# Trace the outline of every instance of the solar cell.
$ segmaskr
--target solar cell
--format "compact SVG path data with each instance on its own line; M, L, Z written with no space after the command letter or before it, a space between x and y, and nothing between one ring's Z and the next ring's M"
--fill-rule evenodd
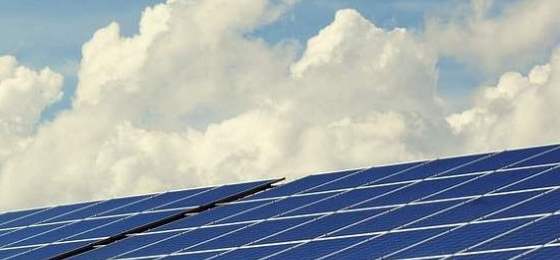
M414 168L399 174L394 175L379 181L378 183L386 183L407 181L423 179L428 177L437 175L461 166L466 165L470 163L475 162L489 156L489 154L477 154L479 155L474 155L458 157L441 159L435 160L428 163L419 167Z
M93 259L105 259L125 253L156 242L168 238L172 237L182 232L178 231L177 232L155 233L146 234L140 235L130 236L122 240L117 243L113 243L87 252L74 257L71 259L82 259L86 260Z
M66 221L80 219L95 216L107 211L125 206L126 205L137 202L150 197L151 195L145 195L143 196L138 196L112 199L93 204L87 207L82 208L73 212L59 216L49 220L49 222Z
M554 216L545 217L537 220L512 232L487 242L472 249L478 251L483 250L518 247L544 244L556 239L560 238L560 215L552 215Z
M48 221L48 220L61 215L66 214L95 203L96 202L89 202L85 203L66 205L62 206L54 207L20 218L4 223L0 225L0 229L7 228L25 226L29 225Z
M187 248L182 252L189 251L196 251L241 246L280 232L292 227L305 223L313 219L312 217L301 217L299 218L279 219L263 221L258 223L241 228L233 232L220 237L217 239L210 240L206 242L191 248Z
M551 150L556 148L557 145L549 146L537 147L515 150L501 152L468 165L459 168L442 175L448 175L468 173L486 171L494 170L509 166L516 164L516 167L522 165L517 165L517 163L520 163L529 158Z
M534 197L542 193L538 191L534 191L530 192L523 192L519 193L480 197L473 200L470 200L464 204L453 203L457 206L445 211L410 225L410 227L422 227L427 226L451 224L455 223L468 222L515 204Z
M267 204L262 206L238 215L219 221L219 223L229 223L236 222L253 220L264 219L279 215L291 210L299 208L317 201L322 198L328 196L324 194L313 194L303 196L291 197L271 202Z
M77 247L79 247L89 243L88 241L77 241L75 242L66 243L58 244L52 244L44 246L31 250L25 252L21 254L15 255L16 258L21 259L42 259L47 258L51 256L59 254Z
M520 259L557 259L560 255L560 244L553 244L546 247L541 247L524 255L521 256Z
M404 248L438 234L448 229L444 228L433 228L435 229L416 230L390 233L380 236L374 236L368 240L350 246L323 256L317 259L363 259L364 257L372 259L373 258L378 258Z
M497 172L481 176L454 188L442 192L429 197L430 200L434 200L478 195L487 193L521 180L529 177L539 172L549 169L549 167L539 168L522 169Z
M516 256L522 252L524 251L522 250L514 250L512 251L487 252L468 255L466 255L453 256L453 258L451 259L464 260L481 260L485 259L500 260L506 260Z
M5 223L33 214L37 213L43 210L46 210L46 208L40 208L38 209L23 210L21 211L8 212L1 214L0 215L0 227Z
M166 239L160 241L153 244L150 244L144 247L140 246L136 250L132 250L121 255L118 257L134 257L169 254L180 250L189 247L199 244L219 236L243 227L244 226L239 224L237 225L217 226L200 228L180 234L175 236L171 236Z
M498 222L482 223L478 223L467 225L451 230L447 233L441 233L434 237L400 252L396 252L386 255L394 258L405 258L435 255L440 255L451 254L475 245L488 239L490 239L505 232L528 222L533 219L514 219L512 220L506 220Z
M315 187L326 184L340 178L353 174L359 170L352 170L348 171L344 171L325 174L310 175L293 181L288 184L290 185L280 185L275 187L271 189L260 192L248 197L248 199L267 199L301 193Z
M378 197L403 187L405 185L388 185L390 186L373 187L360 189L356 189L341 193L328 196L324 196L323 200L316 200L316 201L298 209L291 211L282 215L290 216L333 211L348 207L358 203Z
M444 202L439 202L420 204L405 206L379 215L360 223L355 223L353 225L334 233L333 235L348 235L372 232L388 231L412 222L449 207L457 203L457 201L442 201Z
M346 238L334 239L314 241L307 243L303 243L299 245L284 250L283 252L280 248L276 250L277 254L269 257L266 259L314 259L342 249L360 242L365 240L368 237L350 237Z
M332 190L351 188L372 183L388 176L392 176L394 174L402 174L407 170L409 170L422 164L422 162L414 162L412 163L408 163L378 167L375 167L349 175L343 178L340 178L335 181L329 183L309 190L311 192L325 191Z
M26 259L46 258L99 259L113 258L168 259L366 259L382 257L397 259L419 258L424 259L509 259L553 258L559 254L560 229L560 165L560 148L556 145L547 146L418 162L407 163L313 175L272 187L274 181L260 181L136 196L0 214L0 258L12 257Z
M231 259L257 259L262 258L280 251L285 250L291 247L293 245L272 245L268 246L263 246L246 248L242 248L232 251L228 251L224 254L222 254L211 259L224 259L222 260Z
M560 161L560 149L556 144L553 149L548 150L546 153L540 154L540 155L521 162L515 165L515 167L523 167L537 165L542 165L546 164L559 163Z

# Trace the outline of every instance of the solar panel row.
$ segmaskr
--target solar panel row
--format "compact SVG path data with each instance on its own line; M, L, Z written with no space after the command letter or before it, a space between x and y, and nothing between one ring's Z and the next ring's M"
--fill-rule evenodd
M394 259L428 259L453 258L464 259L550 256L558 253L560 234L560 146L549 146L394 165L308 176L231 202L218 203L218 206L153 226L149 229L125 234L124 238L95 246L83 251L65 255L77 259L148 259L163 258L214 259L355 259L383 257ZM233 194L269 183L259 182L193 190L176 197L170 193L134 197L44 209L0 214L0 257L29 258L50 257L73 250L133 228L162 219L208 202L217 201L226 194Z
M269 185L272 181L260 181L256 182L245 183L206 188L175 191L157 194L114 199L103 201L77 204L41 209L30 210L24 212L4 213L7 215L0 224L0 258L14 257L21 258L41 258L56 255L136 228L174 216L180 215L184 212L218 200L237 195L251 190Z

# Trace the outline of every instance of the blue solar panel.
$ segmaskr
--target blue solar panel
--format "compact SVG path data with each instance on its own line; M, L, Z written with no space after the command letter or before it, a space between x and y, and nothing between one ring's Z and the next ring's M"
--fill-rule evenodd
M140 235L132 236L122 240L117 243L110 244L85 253L72 258L73 259L82 259L86 260L93 259L105 259L125 253L156 242L168 238L172 237L180 233L182 233L179 231L176 232L154 233L144 235Z
M445 231L445 228L439 228L435 229L417 230L411 231L390 233L383 235L374 236L370 239L364 242L346 248L334 253L328 254L326 259L362 259L365 257L371 259L380 257L405 248L421 241Z
M499 169L508 166L521 162L532 156L535 156L555 148L558 146L545 146L543 147L539 147L516 150L502 152L481 160L449 172L442 175L447 175L467 173L486 171Z
M26 252L22 254L17 255L16 258L21 259L44 259L64 252L72 249L78 247L88 244L90 242L84 241L79 241L75 242L59 244L53 244L45 246L32 250Z
M0 237L0 246L5 246L12 243L28 238L32 237L52 229L57 228L65 224L49 224L51 225L46 225L29 227L16 230L5 234Z
M474 176L462 176L452 178L436 179L419 182L398 190L394 192L365 202L356 207L364 208L367 207L375 207L389 205L402 204L421 199L427 196L459 184L474 178Z
M109 210L119 208L129 204L137 202L150 197L148 194L144 196L138 196L121 198L108 200L93 204L87 207L82 208L73 212L53 218L48 222L66 221L71 220L81 219L98 215Z
M150 255L155 255L168 254L179 251L179 250L202 243L211 239L243 227L243 225L228 225L226 226L220 226L201 228L186 232L176 236L171 236L166 239L151 245L144 247L139 247L139 249L121 255L121 257L136 257Z
M249 202L229 204L220 206L209 210L203 214L196 214L192 216L187 217L153 229L153 231L162 231L167 230L182 229L186 228L199 226L216 222L222 219L221 223L229 222L224 219L229 219L237 214L241 214L246 211L270 202L266 201L249 201Z
M39 244L43 244L59 240L84 232L88 230L93 229L99 226L105 225L116 220L115 218L106 218L102 219L96 219L80 221L53 228L46 232L40 234L18 242L9 246L21 246Z
M478 223L464 226L419 244L401 252L393 255L391 257L400 258L417 257L421 256L440 255L454 253L472 246L505 232L513 228L517 227L530 221L532 219L514 219L514 220L486 223Z
M511 191L528 189L545 188L545 187L560 186L560 171L559 167L554 169L545 171L539 174L536 174L532 177L520 183L510 186L502 191ZM542 167L541 169L547 169L547 167Z
M18 255L36 248L37 247L33 247L29 248L17 248L1 249L0 247L0 259L7 259L16 255Z
M326 196L323 194L316 194L310 195L293 197L282 199L277 201L271 202L261 207L255 208L255 209L218 222L222 223L228 223L260 219L264 219L279 215L283 213L314 202L321 198Z
M485 260L489 259L496 260L506 260L516 256L520 254L523 250L515 250L513 251L507 251L491 252L468 255L454 256L453 255L453 259L462 260Z
M196 251L230 247L235 247L244 245L253 241L261 239L273 234L283 231L291 227L305 223L313 219L310 217L282 219L264 221L254 225L251 225L224 236L219 239L215 239L186 250L184 251Z
M314 203L297 210L288 213L283 215L298 215L332 211L338 210L355 204L370 199L381 196L386 193L397 189L403 186L401 185L392 185L390 186L386 186L357 189L353 190L343 193L332 195L323 200L319 200Z
M123 207L100 214L100 216L126 214L145 211L179 200L207 191L212 188L203 188L201 189L194 189L178 191L169 192L156 195L144 200L139 201Z
M560 238L560 215L556 215L537 220L537 221L526 226L522 227L517 230L490 241L474 248L471 250L478 251L493 249L509 248L544 244Z
M344 178L341 178L328 184L317 187L309 190L314 192L323 191L342 189L349 188L353 188L359 186L368 184L394 174L403 174L407 170L413 169L414 167L423 164L420 162L416 162L412 163L409 163L379 167L376 167L355 173Z
M48 220L63 214L66 214L78 209L88 206L95 202L91 202L89 203L84 203L68 205L50 208L46 210L35 213L12 221L6 222L4 224L0 225L0 229L13 227L24 226L48 221Z
M556 146L545 146L488 154L482 154L315 175L272 187L273 180L177 191L0 214L0 258L49 258L57 255L76 259L97 259L139 257L144 260L163 257L181 259L201 259L213 257L217 259L368 259L380 257L438 259L446 256L455 259L504 259L526 253L520 258L556 256L558 246L553 246L560 238L560 169L550 164L560 162L560 149Z
M537 214L541 214L545 213L554 212L560 209L560 190L555 190L518 205L503 211L497 213L490 216L489 218L504 218Z
M394 229L402 225L412 222L449 207L457 203L456 201L445 201L439 202L432 203L411 205L399 208L395 210L387 211L386 213L349 227L337 232L332 235L348 235L372 232L386 231Z
M560 148L559 150L557 145L556 149L552 150L552 149L545 153L535 157L519 163L514 166L516 167L523 167L537 165L550 164L555 163L559 163L560 161Z
M271 246L265 246L246 248L242 248L228 252L213 259L257 259L285 250L289 248L294 245L273 245ZM187 255L187 257L189 256L191 255Z
M557 245L551 246L538 248L538 249L528 253L525 255L523 255L522 259L558 259L559 256L560 258L560 244L555 244Z
M510 171L497 172L482 176L462 185L430 197L428 198L431 200L446 199L451 198L471 196L484 194L513 183L524 179L550 168L546 167L544 168L536 168L512 170Z
M344 212L333 214L319 218L297 227L293 227L292 229L286 230L264 240L258 243L274 243L307 239L315 238L328 233L339 229L378 214L382 212L382 210L368 210L366 211Z
M300 246L294 247L281 253L271 257L270 259L315 259L322 256L326 255L332 252L335 252L347 247L358 243L365 240L365 237L348 237L350 238L334 239L314 241L307 243L301 244ZM280 250L275 251L280 253Z
M451 158L441 159L436 160L424 165L409 170L404 172L384 179L379 181L378 183L386 183L407 181L423 179L428 177L437 175L457 167L468 164L489 156L489 154L482 154L480 155L472 155L468 156Z
M37 213L43 210L46 210L46 208L41 208L39 209L34 209L19 211L3 213L4 214L0 214L0 226L5 223L11 221L27 216L33 214Z
M541 193L537 191L529 192L480 197L463 204L420 221L413 224L409 227L416 227L431 226L467 222L471 221L499 210L531 198Z
M307 176L289 183L289 185L281 185L265 191L253 195L247 198L249 199L256 199L271 198L285 196L303 192L315 187L331 182L337 179L345 177L356 172L358 170L354 170L350 171L344 171L326 174L322 174L314 175Z

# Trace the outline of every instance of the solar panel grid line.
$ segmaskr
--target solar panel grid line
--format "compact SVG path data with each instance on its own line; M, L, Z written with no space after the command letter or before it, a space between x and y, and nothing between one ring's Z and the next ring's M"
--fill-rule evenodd
M140 214L141 213L137 213L122 219L117 219L115 220L97 227L74 234L71 235L67 237L61 238L57 240L50 243L44 244L40 246L29 251L23 252L12 257L17 257L21 255L25 254L31 251L38 250L47 246L52 245L58 242L78 236L91 231L92 230L94 230L102 228L119 221L124 221L125 219L133 217ZM106 237L99 237L92 241L96 241L100 239L104 239ZM79 220L81 221L75 222L77 223L82 221L84 220ZM73 224L75 223L71 223L69 225Z
M407 184L412 183L417 181L436 180L455 178L460 177L481 175L485 173L502 172L518 170L527 169L538 168L550 166L557 166L559 163L551 163L553 164L539 165L529 166L514 168L501 169L493 171L486 171L457 174L445 176L438 176L432 177L432 176L422 179L415 179L404 181L375 184L371 185L367 184L353 188L348 188L333 190L322 191L312 192L308 192L300 194L294 194L294 196L304 196L314 194L326 194L335 192L339 192L348 191L356 189L362 189L380 187L395 185L400 184ZM291 195L287 195L285 196L273 197L269 198L251 199L244 201L254 201L269 200L277 198L283 198L294 197ZM240 203L242 202L232 202L232 204ZM378 180L382 182L382 179ZM390 175L386 177L391 177ZM328 184L327 182L323 184Z
M528 222L497 235L476 244L454 253L447 257L442 259L448 259L456 256L478 246L506 235L510 233L532 224L553 215L549 213L537 218L537 219ZM388 258L393 256L399 253L407 250L416 246L424 243L438 237L442 236L467 225L462 225L455 228L446 231L438 235L419 242L397 251L391 253L384 256L384 258ZM474 222L466 224L474 224Z
M283 178L279 179L276 179L265 181L260 185L247 190L241 191L234 194L229 195L220 199L210 202L197 208L199 211L203 211L213 207L219 203L223 203L241 198L253 193L269 188L272 184L277 182L283 180ZM155 227L156 224L157 223L150 223L116 235L107 239L109 243L111 239L117 240L124 239L129 233L133 233L144 232ZM55 257L52 259L62 259L68 256L78 254L84 252L76 252L82 249L77 249ZM100 241L93 244L86 246L90 248L94 247L99 243L103 243L106 241ZM165 222L169 219L170 220L176 216L172 216L157 222ZM190 209L189 211L181 213L184 217L188 213L192 213ZM124 254L119 254L117 257ZM151 227L152 224L154 227Z
M46 207L44 208L34 208L23 210L21 211L27 211L31 210L32 212L28 213L30 214L25 214L12 219L5 220L1 222L0 223L0 227L5 224L7 224L11 222L19 220L23 218L28 217L32 215L41 213L42 212L50 209L54 207ZM16 214L20 211L10 211L2 213L2 215L9 214ZM36 211L32 211L34 210L36 210Z
M514 167L517 165L521 165L526 162L541 156L547 154L560 150L560 145L554 145L557 147L552 148L542 152L526 158L506 167Z
M339 195L335 194L334 195L315 202L298 207L293 209L286 212L283 213L285 214L300 209L327 199L331 197L337 196ZM401 173L413 168L419 167L428 163L430 162L424 162L414 166L397 172L391 175L390 176ZM240 229L249 228L252 226L256 225L265 221L272 219L274 216L262 220L255 223L249 226L240 228ZM236 230L229 232L221 235L221 236L216 237L212 240L218 239L219 238L233 233L240 230ZM191 248L200 244L200 243L183 249L178 251L182 251ZM337 181L341 179L347 178L349 176L344 176L346 177L339 178L332 181L332 182ZM270 236L265 237L261 239L265 239L269 237ZM295 227L291 227L291 228L287 230L290 230ZM309 189L312 189L316 187L313 187ZM276 235L274 234L273 234L269 236ZM325 184L322 185L326 185L326 182ZM351 189L352 190L356 188ZM296 227L300 225L295 226ZM365 185L368 183L364 184ZM308 222L303 222L306 223Z
M548 191L555 188L559 188L560 186L553 186L549 187L509 191L505 192L499 192L493 193L459 197L453 198L439 199L423 201L415 201L408 203L392 204L380 206L357 208L340 209L337 213L353 212L370 210L377 209L389 209L404 206L429 204L433 203L442 202L462 200L469 199L477 199L486 197L490 197L504 195L508 195L528 192L537 191ZM282 219L297 218L307 216L319 216L334 212L336 211L328 211L322 212L305 214L285 216L273 217L271 219ZM258 220L247 220L249 221L232 222L227 224L248 223L254 222Z
M470 224L477 223L478 220L482 220L514 207L522 204L537 198L545 195L545 193L553 192L555 190L551 190L549 191L530 198L526 200L513 204L509 206L480 217L456 227L441 233L437 235L421 241L402 249L385 256L383 257L389 257L416 246L444 235L461 228ZM544 218L550 214L544 214L539 217L540 218ZM468 248L463 251L465 251L471 248ZM512 219L514 218L509 218Z
M455 255L450 254L438 255L434 255L417 257L397 258L393 260L419 260L440 259L447 259L450 257L472 256L496 253L507 252L523 250L528 250L534 248L534 246L527 246L525 247L506 248L502 249L490 250L471 252L467 252ZM508 258L511 259L513 258Z
M438 235L419 242L404 248L396 252L392 252L395 254L413 247L417 245L425 242L450 232L453 230L460 228L462 226L460 226L453 229ZM535 176L530 176L528 177L523 179L499 188L492 191L488 192L488 194L493 193L502 189L504 189L510 186L512 186L525 180L533 178ZM354 246L349 247L337 252L333 252L333 253L320 258L318 259L323 259L331 256L343 251L351 249ZM558 168L558 166L555 167L538 173L536 174L543 174L548 171ZM496 212L500 212L516 206L515 204L500 210ZM497 213L495 212L488 214L489 216ZM477 219L482 219L487 216L483 216ZM365 243L368 241L364 241L361 243ZM390 255L385 256L389 258ZM375 238L377 237L375 237L370 239L370 240ZM360 244L356 244L355 246L359 245ZM465 224L466 225L469 223Z
M430 177L427 177L423 179L410 184L384 194L365 200L369 201L386 195L397 191L413 185L422 181ZM282 231L271 235L260 239L255 241L252 243L256 243L265 239L281 233L285 232L303 225L308 224L305 222L301 224ZM385 213L385 214L392 211L397 209L392 209L390 210L363 220L350 225L348 226L354 226L352 225L358 224L373 218ZM292 249L296 247L292 247L292 248L285 249L263 258L261 259L265 259L270 257L275 256L284 252ZM349 227L347 226L343 227L336 230L323 235L324 236L330 234L334 232ZM364 202L360 202L355 204L346 207L349 208ZM463 166L460 165L456 167L451 169L455 169ZM331 214L336 214L334 213L341 211L339 210L336 211ZM444 171L444 172L439 173L440 175L448 171ZM330 215L329 213L328 215L322 217L326 217ZM393 175L388 175L387 178L391 176ZM310 222L317 220L315 219L316 220L311 220ZM473 162L471 162L466 163L469 164ZM445 191L444 189L443 191L439 191L441 192ZM436 176L438 173L435 173ZM309 240L312 241L314 240ZM302 245L297 245L300 246Z
M358 171L334 180L312 187L296 193L297 194L301 194L307 191L320 186L326 185L351 176L367 170L366 168L362 171ZM260 223L273 219L274 216L268 218L257 221L250 225L242 228L225 233L217 237L214 237L212 240L218 239L224 236L228 235L245 228L249 228ZM334 195L312 203L303 205L286 212L284 214L298 210L298 209L306 207L312 204L318 203L331 197L338 196L335 193ZM270 203L259 206L256 207L234 215L237 215L235 216L258 209L277 202L281 200L272 201ZM132 250L119 255L117 257L139 250L158 243L159 242L156 242L140 247L135 250ZM409 169L405 169L386 177L388 177L407 171ZM413 168L418 167L426 164L430 162L425 162L416 166L410 167ZM209 242L204 240L204 242L198 243L189 247L189 249L202 243ZM294 194L293 194L283 199L291 198ZM233 216L228 217L223 219L233 218ZM188 248L185 248L178 251L186 250ZM350 189L352 190L356 188Z
M444 171L440 173L439 174L443 174L451 170L463 167L463 165L467 165L475 162L479 160L474 160L475 161L468 162L462 165L460 165L446 171ZM430 176L423 179L413 183L410 185L406 185L402 187L404 188L413 185L426 179L432 177ZM273 256L279 254L285 251L290 250L290 248L286 249L273 255L270 256ZM487 156L479 159L480 160L482 160L486 158L490 157L494 154L491 154ZM400 188L398 189L393 191L387 192L389 193L398 191ZM435 173L435 174L431 176L437 176L438 174L439 173ZM395 174L385 177L388 178L389 178ZM379 180L375 180L374 182L379 181L382 179L377 179ZM426 164L421 164L424 165L430 163L428 162L424 163ZM305 223L300 224L303 225L307 223ZM283 231L281 232L286 232L287 230ZM266 237L262 239L266 239L268 237ZM258 242L260 240L258 240L254 242ZM379 196L383 196L385 195L381 195ZM404 171L408 171L408 168L407 170ZM353 205L349 206L352 207ZM374 215L372 218L375 217ZM367 200L365 201L370 201L368 200ZM277 235L275 234L274 234L272 235Z
M317 186L313 186L301 191L294 194L290 194L287 198L295 195L310 194L308 192L314 189L326 186L337 182L363 173L378 168L385 167L383 166L372 166L367 168L366 168L350 173L346 175L318 185ZM380 179L373 181L372 183L377 182L382 180L402 173L422 166L427 164L432 161L423 161L425 162L420 162L416 165L396 172L388 176L383 177ZM350 191L363 186L369 185L370 183L366 183L363 185L346 189L332 190L313 192L313 194L317 194L342 191ZM386 166L394 166L393 164Z
M521 225L514 228L503 233L497 235L488 239L483 241L457 252L450 257L444 259L448 259L459 254L470 250L475 248L479 246L507 235L513 232L521 229L543 220L556 214L560 213L560 211L557 211L557 212L545 214L545 215Z
M461 202L463 203L456 204L448 208L443 209L427 215L414 221L407 223L395 228L397 230L413 224L433 216L460 206L464 204L479 198L484 195L478 195L467 201ZM394 208L382 213L352 224L330 232L323 235L325 236L333 234L339 231L359 224L369 220L381 216L379 215L387 214L394 211L411 204L411 203L423 200L423 198L421 198L403 205L399 207ZM444 192L449 189L452 189L461 184L457 184L459 185L452 186L448 188L435 193L435 194L439 193ZM380 236L387 233L385 233L378 235ZM429 197L434 194L426 196ZM291 250L292 249L288 249L284 251ZM279 252L279 254L283 252Z
M22 228L24 228L38 225L39 224L46 223L50 220L54 219L74 213L78 211L92 207L96 205L112 200L113 198L110 199L102 200L88 205L88 206L78 208L60 215L54 216L39 223L32 224L25 227ZM52 231L54 230L47 230L45 231L26 238L13 242L9 244L0 246L0 248L5 248L6 246L14 244L30 238L36 237L47 233ZM87 220L90 218L86 218L84 219L80 219L75 221L69 220L71 221L64 221L60 223L68 222L67 223L67 225L61 226L54 229L64 228L63 227L83 221ZM145 199L148 199L159 194L155 193L157 194L148 195ZM121 206L122 207L135 203L139 202L140 201L135 201ZM110 211L115 209L110 209L103 212L101 212L95 215L97 215ZM57 223L55 222L51 223L48 224L50 224ZM126 198L128 197L124 197L122 198ZM135 196L130 196L133 197Z
M536 251L540 249L548 246L553 245L559 242L560 242L560 238L558 238L541 245L539 245L535 247L525 251L514 257L510 258L510 260L512 260L519 259Z

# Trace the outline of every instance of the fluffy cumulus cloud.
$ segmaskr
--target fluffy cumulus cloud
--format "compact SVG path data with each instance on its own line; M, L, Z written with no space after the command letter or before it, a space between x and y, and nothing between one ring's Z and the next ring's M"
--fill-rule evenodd
M497 86L482 88L470 109L449 115L444 99L437 94L438 56L441 52L419 35L400 28L389 30L380 28L354 10L338 10L331 23L306 42L301 56L295 43L287 41L273 45L251 35L253 31L278 19L293 5L293 1L248 0L244 1L209 0L205 1L173 1L147 8L142 15L138 35L123 37L116 22L101 28L83 45L78 84L71 108L58 114L52 121L39 124L41 111L60 97L61 76L47 69L37 72L18 66L13 58L0 58L0 115L2 151L0 158L0 208L23 207L101 198L162 190L284 176L294 178L313 172L438 156L444 154L553 141L559 135L545 127L552 122L557 127L560 123L549 109L557 109L559 64L555 55L548 65L538 66L528 75L511 72L502 76ZM511 136L503 136L504 129L508 129Z
M545 60L550 53L550 49L556 45L560 39L560 28L557 15L560 10L560 2L555 0L519 1L504 1L509 4L502 9L496 10L496 1L488 0L472 0L469 7L464 7L452 13L452 18L445 19L440 17L431 17L426 24L426 39L442 54L456 58L471 65L472 67L493 72L514 69L525 68L531 64ZM471 10L465 13L465 9Z
M38 71L19 65L16 59L11 56L0 56L0 159L9 155L15 150L22 148L26 144L26 140L33 134L40 119L41 112L49 105L57 101L62 95L61 89L63 77L47 68Z
M450 115L447 119L456 134L464 137L465 145L473 150L504 148L511 146L524 146L532 144L557 143L560 135L557 131L560 127L560 118L557 113L560 109L560 77L560 49L556 49L549 64L535 66L528 75L523 75L517 72L509 72L502 75L497 85L482 87L476 96L473 107L460 113Z

